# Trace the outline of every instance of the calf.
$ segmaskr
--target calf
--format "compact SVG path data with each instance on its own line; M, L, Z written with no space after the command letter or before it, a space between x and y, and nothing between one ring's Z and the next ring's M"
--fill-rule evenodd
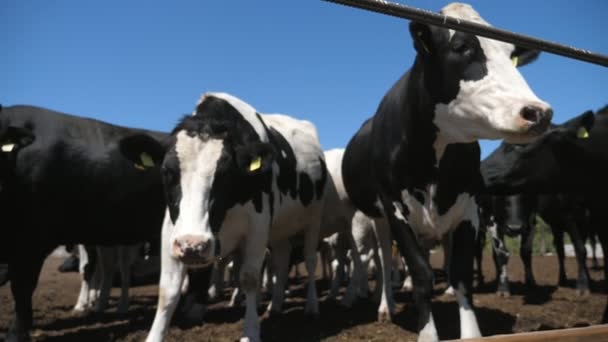
M535 142L517 149L504 149L487 163L482 171L485 185L485 192L497 194L528 193L539 193L548 194L565 193L584 196L589 213L590 227L597 232L603 250L606 251L608 246L608 231L602 228L608 218L608 209L603 198L608 190L608 182L605 176L608 171L608 151L605 147L608 143L608 107L601 110L595 115L590 110L560 125L554 127L546 134ZM604 253L604 267L605 279L608 279L608 253ZM608 320L608 306L604 319Z
M162 232L161 257L161 274L158 304L155 318L147 340L156 341L164 339L179 297L186 268L209 266L215 261L236 252L243 263L240 267L239 285L246 295L246 307L243 340L256 341L261 340L256 301L261 269L267 246L271 248L277 277L269 310L277 312L281 310L290 251L289 238L301 233L305 241L304 251L308 276L308 292L305 313L318 315L318 305L315 284L316 250L319 234L324 192L327 185L327 171L315 127L310 123L282 115L267 115L258 113L252 106L237 98L223 93L207 93L201 97L192 116L185 116L172 132L167 148L151 140L148 149L157 151L151 155L155 163L161 164L167 206Z
M151 140L160 145L166 134L117 126L95 120L77 117L41 108L28 106L3 107L0 113L0 164L2 189L0 195L3 211L3 237L0 241L0 263L7 263L12 292L15 302L15 317L10 326L7 336L8 341L27 340L32 324L32 296L45 257L59 244L81 243L103 245L126 244L159 238L164 204L159 168L150 161L148 151L133 149L127 152L121 147L128 142Z
M511 142L528 142L548 128L552 114L550 106L535 95L515 67L533 60L538 53L523 50L512 45L452 30L412 21L410 31L417 53L413 67L401 77L383 98L374 116L366 121L350 141L345 151L342 169L345 188L354 205L367 215L386 222L408 264L414 283L413 297L419 312L419 341L438 340L431 308L433 273L424 250L453 230L454 255L449 279L456 290L461 316L461 337L474 337L480 334L472 306L471 287L472 279L473 245L478 224L477 208L473 198L480 182L479 169L480 151L477 139L505 139ZM473 21L485 25L489 24L469 5L455 3L442 8L441 14Z

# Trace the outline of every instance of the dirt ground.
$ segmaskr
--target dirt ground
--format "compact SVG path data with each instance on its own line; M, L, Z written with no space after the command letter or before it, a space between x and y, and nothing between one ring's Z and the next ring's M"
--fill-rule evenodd
M568 287L557 287L557 261L555 257L539 256L533 258L533 265L538 286L535 291L527 291L523 285L523 273L520 260L514 255L509 265L513 295L509 298L498 297L495 293L495 274L490 255L486 255L484 261L484 272L486 283L478 287L474 298L478 320L483 336L531 331L577 327L599 324L606 302L606 295L602 294L603 282L603 273L598 270L591 270L592 290L589 296L577 297L574 288L576 266L574 258L567 259L568 277L572 280ZM119 289L113 289L109 312L100 315L78 314L71 311L79 292L79 279L76 273L62 274L55 271L62 259L50 257L46 262L41 275L38 288L34 295L34 312L35 326L32 336L34 341L139 341L144 340L153 320L157 293L156 285L135 286L131 291L131 305L128 314L120 315L114 312ZM320 319L314 320L303 316L304 286L297 282L292 285L292 293L285 305L284 313L281 317L263 318L261 322L263 341L408 341L416 339L416 313L409 292L396 292L397 312L392 323L376 323L376 305L369 302L358 303L354 308L346 309L332 301L326 301L327 287L319 280L318 285L321 296ZM239 339L242 328L244 308L225 308L226 301L210 305L203 325L187 326L174 322L169 334L168 341L233 341ZM433 312L441 339L453 339L459 337L458 308L454 298L441 294L445 288L445 282L438 282L435 288L436 295L433 301ZM0 339L4 339L12 315L13 305L9 285L0 288ZM442 259L439 252L432 256L432 264L438 268Z

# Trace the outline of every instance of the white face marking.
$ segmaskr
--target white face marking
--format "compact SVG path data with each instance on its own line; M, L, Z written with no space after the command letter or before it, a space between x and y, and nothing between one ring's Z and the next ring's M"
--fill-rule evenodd
M428 185L426 191L421 192L425 203L421 203L407 190L402 190L402 200L409 210L407 221L421 239L429 241L434 240L438 241L449 231L454 228L460 223L462 219L470 215L473 198L469 193L462 193L458 195L454 204L442 215L438 214L438 209L433 199L437 190L437 184Z
M197 136L193 137L188 136L184 130L177 134L175 147L180 168L180 183L182 195L179 205L179 215L175 223L173 234L174 238L185 235L204 236L211 240L212 235L209 223L209 198L219 158L223 149L223 140L211 138L204 140Z
M513 45L485 38L478 37L486 59L487 75L480 80L472 81L460 80L460 88L456 98L449 103L436 105L434 122L447 143L464 142L471 142L481 139L504 139L509 142L516 143L528 142L536 136L527 132L532 124L521 117L521 110L527 106L534 106L546 110L550 108L549 104L539 99L530 88L524 78L513 64L510 55L514 49ZM442 14L483 24L488 25L470 5L454 3L449 5L442 9Z

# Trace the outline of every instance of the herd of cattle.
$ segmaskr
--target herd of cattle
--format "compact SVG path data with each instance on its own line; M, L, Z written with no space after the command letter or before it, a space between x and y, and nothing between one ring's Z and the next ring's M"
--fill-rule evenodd
M226 93L205 93L191 115L184 116L170 133L127 128L29 106L10 106L0 110L0 202L4 227L0 250L0 262L8 266L7 275L15 303L15 315L7 334L7 341L27 341L32 324L32 297L44 259L60 244L99 246L97 256L110 271L117 255L128 270L130 247L109 247L150 242L160 246L161 270L156 314L147 341L163 341L181 296L209 286L198 274L232 261L246 308L242 341L260 341L258 294L264 273L273 292L267 311L280 314L293 250L300 250L309 275L305 312L314 316L320 315L315 280L319 242L326 241L332 247L337 279L345 265L353 264L344 303L349 304L366 288L369 241L372 237L382 294L377 318L389 321L395 308L391 282L393 240L407 264L418 314L419 341L439 340L430 304L434 277L428 257L429 250L442 241L446 247L448 280L459 306L461 338L481 336L472 301L475 257L483 229L491 229L501 292L509 293L505 264L508 254L501 239L504 234L521 233L527 285L535 285L530 264L531 219L536 212L551 224L558 242L567 230L574 243L580 267L577 288L588 292L589 277L585 264L584 238L591 233L597 234L604 251L608 250L608 232L600 227L608 213L603 196L608 188L608 111L588 112L560 125L551 125L552 108L532 91L516 67L534 61L538 52L461 32L412 22L409 27L417 54L415 61L383 98L374 116L365 121L344 149L323 152L314 124L279 114L261 114L244 101ZM102 286L83 285L78 307L83 310L97 302L96 310L105 308L110 280L96 280ZM455 3L442 8L443 14L489 25L471 6ZM478 139L501 139L505 142L481 163ZM564 280L562 248L560 253L560 281ZM338 278L331 290L335 295L341 282ZM120 309L126 310L128 297L120 301ZM604 252L604 268L607 273L608 255ZM84 272L87 285L93 275Z

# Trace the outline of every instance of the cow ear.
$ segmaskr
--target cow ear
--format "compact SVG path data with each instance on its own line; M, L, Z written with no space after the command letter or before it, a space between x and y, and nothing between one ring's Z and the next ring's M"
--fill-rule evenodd
M588 111L581 115L579 120L577 120L577 126L576 130L577 138L582 139L590 138L590 131L593 126L595 121L595 117L592 111Z
M536 50L533 50L517 46L516 46L514 51L511 54L511 59L515 67L520 67L528 64L536 60L540 54L540 51Z
M252 175L263 173L271 170L274 159L274 149L271 144L265 143L255 143L246 145L235 148L236 156L236 161L239 168L241 170L247 174Z
M419 55L426 56L431 54L434 52L434 48L432 32L430 26L419 22L411 21L409 27L410 33L414 42L414 46L417 51Z
M10 153L29 145L35 140L35 136L31 130L26 128L21 127L9 126L5 132L0 138L0 152L5 153Z
M159 166L162 162L165 152L165 148L161 142L146 134L138 133L126 137L119 141L119 145L120 153L127 159L133 162L133 167L141 171L153 168Z

